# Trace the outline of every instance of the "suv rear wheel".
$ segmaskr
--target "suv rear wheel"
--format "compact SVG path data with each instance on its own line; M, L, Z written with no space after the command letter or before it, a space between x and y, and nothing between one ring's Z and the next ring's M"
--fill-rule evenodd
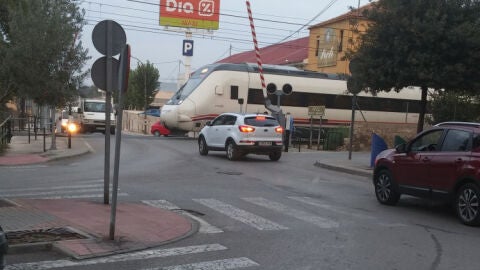
M198 141L199 147L199 151L200 155L207 155L208 153L208 147L206 143L205 139L202 135L202 137L200 137Z
M269 156L270 160L274 161L278 161L281 157L282 154L281 151L276 151L278 152L273 152L269 154Z
M479 187L475 184L471 183L467 183L460 188L457 194L455 206L457 214L460 219L464 224L469 225L480 225L480 191Z
M390 205L394 205L398 202L400 198L400 194L397 190L394 183L390 171L383 169L376 173L374 180L375 192L377 200L382 204Z
M237 148L234 141L231 140L227 142L226 151L227 157L228 159L234 161L232 160L237 160L241 155L240 151Z

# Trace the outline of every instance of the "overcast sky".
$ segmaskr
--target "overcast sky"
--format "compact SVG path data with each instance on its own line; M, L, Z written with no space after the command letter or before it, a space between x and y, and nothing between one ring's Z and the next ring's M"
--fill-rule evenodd
M169 82L175 82L179 73L184 73L182 50L182 43L185 38L184 32L166 31L163 26L159 26L159 0L84 0L80 6L85 9L87 24L84 28L81 40L92 58L87 63L86 67L90 67L100 55L93 46L91 38L93 28L100 21L110 19L119 23L125 30L127 38L127 43L131 45L132 55L144 62L149 61L155 64L160 73L160 81ZM349 11L349 7L358 5L359 0L250 0L252 11L254 18L259 46L262 47L277 43L288 37L289 40L308 36L308 25L312 25L340 15ZM215 62L232 54L253 50L253 45L245 0L220 0L220 28L212 34L194 34L194 54L192 58L192 71L204 65ZM131 68L135 69L137 65L137 60L132 59ZM369 0L361 0L360 5L368 4ZM89 79L84 83L91 84ZM185 2L189 0L176 0Z

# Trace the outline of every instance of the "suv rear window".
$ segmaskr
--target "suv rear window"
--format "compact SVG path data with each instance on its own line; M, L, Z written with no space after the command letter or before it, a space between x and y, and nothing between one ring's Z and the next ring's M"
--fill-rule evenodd
M244 120L245 124L253 126L262 127L270 127L279 126L279 124L277 120L271 117L258 116L256 117L246 117Z

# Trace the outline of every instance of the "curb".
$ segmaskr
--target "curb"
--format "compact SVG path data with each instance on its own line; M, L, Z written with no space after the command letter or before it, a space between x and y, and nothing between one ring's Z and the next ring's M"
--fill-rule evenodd
M36 243L31 243L23 244L9 245L8 253L6 254L11 255L37 252L44 251L49 251L53 249L54 242L40 242Z
M189 220L191 225L191 229L188 233L184 234L172 239L155 244L148 245L144 245L127 249L117 250L90 255L78 255L65 248L61 247L60 241L51 243L51 249L73 258L77 260L81 260L97 258L102 257L140 251L158 247L172 243L176 242L189 237L197 233L200 226L198 222L182 214L182 216ZM92 241L112 241L110 240L106 240L106 238L97 237L89 239ZM116 239L111 242L116 242L121 243L120 239Z
M190 222L191 226L190 231L175 238L158 243L149 245L139 244L135 247L124 249L114 250L109 252L105 252L89 255L78 255L65 248L62 247L61 242L66 240L43 242L19 244L9 246L8 254L11 255L29 253L47 251L55 251L78 260L90 259L139 251L158 247L179 241L189 237L197 233L201 225L196 220L192 219L186 215L181 215ZM79 230L74 227L70 227L71 229L76 231L83 235L88 236L87 240L98 242L104 241L109 242L115 242L120 243L121 239L116 239L112 241L95 235L84 230Z
M373 173L373 169L372 171L367 171L362 169L358 169L343 167L338 166L324 163L322 163L318 161L317 160L314 164L314 166L330 170L338 171L346 173L355 175L359 175L367 177L372 177Z

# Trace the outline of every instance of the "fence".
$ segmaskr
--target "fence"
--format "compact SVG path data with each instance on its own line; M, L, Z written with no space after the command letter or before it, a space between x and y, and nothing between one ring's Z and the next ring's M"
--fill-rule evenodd
M32 135L36 141L40 135L43 139L44 143L44 153L46 150L46 137L51 135L52 125L52 121L48 118L42 118L34 116L28 116L17 118L9 117L1 123L0 128L0 150L2 150L10 143L11 137L16 136L28 136L28 143L31 143Z
M4 121L0 123L0 151L4 151L3 150L10 141L10 140L12 136L11 121L11 117L7 117Z
M142 133L146 130L146 134L150 134L151 126L156 122L160 120L160 119L161 118L148 115L146 117L142 114L139 114L139 111L129 111L125 110L127 111L123 111L123 117L122 126L123 130L124 130L137 133Z
M328 127L322 128L321 133L320 139L320 143L318 146L318 129L313 129L310 131L310 128L304 127L295 127L294 131L292 135L292 147L301 149L301 145L307 145L312 148L327 150L337 150L338 147L343 145L348 129L341 127L334 128ZM311 137L310 136L310 132L312 132Z

